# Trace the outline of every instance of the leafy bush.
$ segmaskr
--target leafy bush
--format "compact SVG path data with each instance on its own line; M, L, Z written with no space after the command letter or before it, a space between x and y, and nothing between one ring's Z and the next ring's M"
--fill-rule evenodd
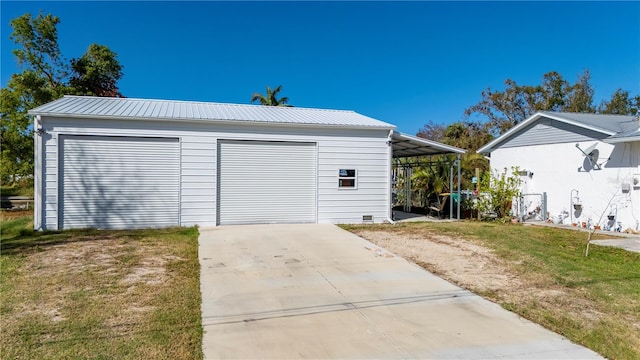
M476 204L476 210L483 214L487 215L493 213L497 219L505 219L510 216L513 200L520 195L520 190L521 180L515 175L518 171L518 167L512 167L510 175L506 167L501 174L499 171L485 172L480 179L480 192Z

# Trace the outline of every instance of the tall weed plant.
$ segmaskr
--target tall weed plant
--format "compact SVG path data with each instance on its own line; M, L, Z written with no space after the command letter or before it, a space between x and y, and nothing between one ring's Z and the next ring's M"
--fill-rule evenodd
M485 172L480 179L480 191L476 203L476 210L485 215L484 218L493 217L488 214L495 214L495 218L499 220L506 220L511 216L513 199L520 197L520 187L522 182L518 175L519 167L512 167L510 172L506 167L502 172L495 170L489 172Z

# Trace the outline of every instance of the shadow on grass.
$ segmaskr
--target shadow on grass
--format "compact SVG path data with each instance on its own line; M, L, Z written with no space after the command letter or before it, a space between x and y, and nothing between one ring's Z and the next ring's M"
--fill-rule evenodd
M143 323L139 322L132 322L122 323L111 326L101 328L91 329L101 334L79 334L63 338L50 337L36 342L37 346L52 345L59 343L77 342L84 343L91 341L110 339L115 339L129 337L133 335L156 334L162 334L169 335L179 333L183 333L186 331L194 331L201 332L201 324L191 325L176 322L172 323L164 323L161 328L157 326L154 328L152 323L148 322ZM28 329L22 329L14 334L24 337L36 337L43 334L40 330L32 331ZM132 327L136 330L130 330L123 334L109 333L115 329L122 327Z
M86 241L121 239L126 240L138 240L149 237L175 234L177 230L180 234L189 234L194 231L198 232L195 227L189 228L177 228L132 230L109 230L87 229L56 231L37 231L29 229L20 229L15 235L7 237L3 236L0 246L0 252L4 255L15 255L28 252L36 251L40 251L47 247L63 244L74 243Z

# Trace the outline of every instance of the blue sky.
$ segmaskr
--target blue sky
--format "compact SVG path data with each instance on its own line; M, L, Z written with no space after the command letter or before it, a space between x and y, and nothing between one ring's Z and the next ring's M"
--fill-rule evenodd
M501 90L505 79L510 78L521 84L539 84L544 73L556 70L572 83L585 68L590 70L597 104L620 87L635 95L640 93L640 2L205 2L30 2L3 1L1 5L1 78L3 87L11 74L19 71L11 51L14 45L8 38L11 32L9 20L28 12L35 14L40 10L60 17L59 41L63 54L68 58L80 57L91 43L104 44L117 53L125 74L119 84L123 94L128 97L248 103L253 92L264 92L265 86L283 85L282 94L295 106L352 110L397 125L400 131L414 134L428 121L446 124L463 119L464 109L478 102L482 91L488 87Z

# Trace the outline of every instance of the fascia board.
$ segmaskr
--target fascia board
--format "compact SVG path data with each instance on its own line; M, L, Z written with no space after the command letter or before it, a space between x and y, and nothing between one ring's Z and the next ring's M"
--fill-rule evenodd
M401 139L409 141L413 141L425 144L425 145L448 151L455 153L460 154L466 153L466 150L457 147L444 144L426 139L421 138L413 136L399 132L394 131L394 135Z
M640 136L634 136L630 137L626 137L608 138L601 140L606 143L612 144L623 143L640 141Z
M262 121L232 120L199 119L183 118L164 118L120 116L104 115L67 114L63 113L34 112L30 111L28 115L40 115L47 118L87 119L114 120L152 121L171 122L198 123L224 124L248 126L253 125L258 125L270 127L284 127L307 128L319 128L317 129L328 128L354 129L361 130L395 130L397 126L369 126L347 125L323 124L297 123L270 122Z

